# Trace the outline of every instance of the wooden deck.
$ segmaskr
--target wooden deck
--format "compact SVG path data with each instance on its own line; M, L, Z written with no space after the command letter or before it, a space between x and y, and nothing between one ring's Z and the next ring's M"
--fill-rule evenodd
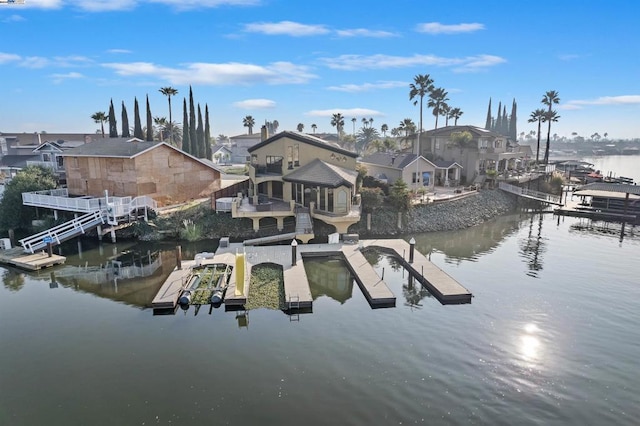
M0 250L0 263L2 263L18 267L27 270L33 271L66 263L66 257L54 254L50 258L45 251L25 255L23 247L18 247L8 250Z
M289 309L303 308L308 309L313 307L313 301L304 265L304 258L337 256L343 258L371 307L391 307L396 305L396 297L362 254L361 248L377 248L398 258L406 269L443 304L455 304L470 303L472 295L469 291L416 250L413 263L408 262L410 248L409 243L400 239L384 240L361 240L359 244L299 244L296 249L296 264L292 266L292 249L291 245L267 246L246 246L236 243L218 249L212 258L202 260L201 264L226 264L233 267L224 300L225 305L233 309L241 308L247 301L252 266L265 263L281 265L283 270L285 295ZM174 270L165 283L154 300L154 308L175 307L194 261L185 261L182 270ZM244 292L238 291L236 272L236 253L245 253Z
M195 260L189 260L185 261L182 261L182 269L174 268L152 301L152 307L155 309L175 309L178 300L184 289L191 274L191 269L195 264Z
M443 304L458 304L471 303L472 294L468 290L430 261L422 254L415 249L413 263L409 263L410 245L406 241L399 239L392 240L362 240L360 244L364 247L374 247L393 255L402 262L403 266Z

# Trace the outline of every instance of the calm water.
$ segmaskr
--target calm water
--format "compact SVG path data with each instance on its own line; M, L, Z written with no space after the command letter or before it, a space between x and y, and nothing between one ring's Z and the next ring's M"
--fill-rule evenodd
M0 268L0 425L87 425L318 424L363 425L376 424L635 425L640 415L640 229L627 227L625 239L619 241L619 226L592 226L580 219L554 217L550 215L511 215L464 231L416 235L418 249L475 294L471 305L444 306L411 281L392 259L367 253L399 299L396 308L372 310L340 261L310 262L307 271L314 280L314 313L294 317L264 309L241 313L206 307L159 316L145 308L174 264L172 247L109 245L75 254L75 244L65 247L68 265L36 276ZM108 257L135 249L121 256L121 272L115 277L105 263ZM215 248L211 244L185 248L185 257ZM133 276L142 271L152 274L144 278Z

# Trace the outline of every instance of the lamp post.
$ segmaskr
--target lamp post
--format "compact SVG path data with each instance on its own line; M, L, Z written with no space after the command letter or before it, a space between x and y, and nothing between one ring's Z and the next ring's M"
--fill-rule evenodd
M413 263L414 259L415 241L416 240L412 237L409 242L410 246L409 257L409 263Z
M292 266L296 266L297 254L297 246L298 244L295 238L291 243L292 251Z

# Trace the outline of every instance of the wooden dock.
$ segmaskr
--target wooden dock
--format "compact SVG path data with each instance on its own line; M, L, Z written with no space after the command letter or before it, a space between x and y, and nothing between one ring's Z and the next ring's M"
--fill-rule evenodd
M471 303L472 294L468 290L430 261L422 254L415 249L413 263L409 263L410 243L400 239L394 239L392 240L361 240L362 247L374 247L395 256L412 275L423 285L443 304L460 304Z
M188 282L188 280L191 275L191 269L195 264L195 260L189 260L185 261L182 261L181 269L175 268L170 274L152 301L152 307L155 309L175 309L178 300Z
M246 305L252 267L264 263L272 263L282 266L283 271L285 296L289 309L312 309L313 301L304 265L304 258L337 256L345 260L346 264L372 308L396 306L396 297L362 254L362 249L376 248L397 258L409 272L443 304L462 304L471 302L472 294L454 279L428 260L424 255L415 250L413 262L409 263L410 244L400 239L388 240L361 240L359 244L299 244L296 248L296 265L292 265L292 249L291 245L267 246L246 246L236 243L218 249L212 258L202 260L201 264L225 264L233 267L224 300L225 305L236 309ZM154 307L175 307L183 287L185 278L193 265L193 261L183 262L182 272L175 270L168 278L153 302ZM236 253L245 253L244 291L238 291L236 272Z
M0 250L0 263L2 263L21 268L27 270L34 271L57 265L64 264L66 260L66 257L54 254L50 258L45 251L25 255L23 247L17 247L6 250Z

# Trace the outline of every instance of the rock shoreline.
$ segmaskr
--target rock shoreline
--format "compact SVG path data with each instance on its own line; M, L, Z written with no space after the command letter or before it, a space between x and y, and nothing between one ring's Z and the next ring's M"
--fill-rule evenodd
M350 229L364 238L386 236L396 236L401 234L446 231L462 229L477 225L498 216L511 212L517 208L517 196L499 190L482 190L474 194L461 199L416 206L402 216L402 228L398 228L398 213L390 209L381 208L372 213L371 224L371 230L366 230L366 216L357 224Z

